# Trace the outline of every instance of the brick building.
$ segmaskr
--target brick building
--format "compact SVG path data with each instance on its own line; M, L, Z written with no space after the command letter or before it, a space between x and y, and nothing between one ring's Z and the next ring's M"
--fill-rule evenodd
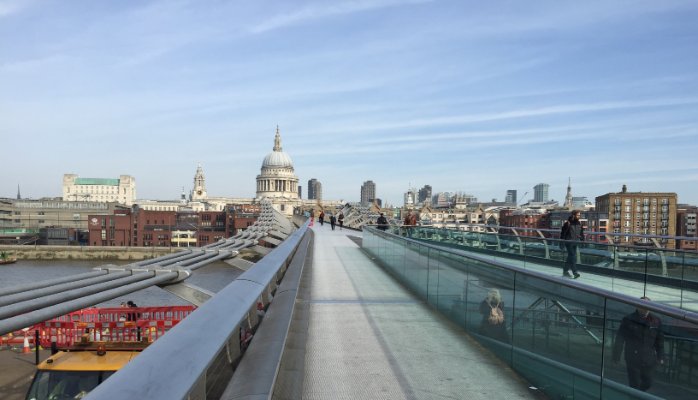
M523 228L538 229L547 228L549 225L547 212L535 210L518 210L506 209L500 211L499 218L499 225L502 226ZM533 236L538 237L538 234L532 231L525 231L523 230L517 233L522 236Z
M677 244L677 249L696 251L698 250L698 230L697 225L698 207L684 204L677 205L677 217L676 236L695 238L695 240L685 239L679 240Z
M646 192L629 192L624 184L621 192L605 194L596 198L596 212L607 213L609 221L609 231L618 234L659 235L664 236L676 236L676 228L677 193ZM629 236L616 236L615 243L620 244L647 245L652 242L647 238L638 238ZM675 249L675 239L657 239L666 248Z
M117 210L112 214L89 215L88 220L89 246L102 246L175 247L204 246L234 235L252 225L260 215L260 205L229 205L222 211L184 212L147 210L136 208L132 210Z

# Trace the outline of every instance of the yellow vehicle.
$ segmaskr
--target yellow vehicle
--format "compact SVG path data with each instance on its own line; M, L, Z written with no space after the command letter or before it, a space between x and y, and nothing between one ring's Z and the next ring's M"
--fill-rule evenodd
M71 348L59 351L38 365L36 374L26 397L27 400L56 400L81 399L102 382L129 362L145 348L150 343L144 342L89 342L85 341Z

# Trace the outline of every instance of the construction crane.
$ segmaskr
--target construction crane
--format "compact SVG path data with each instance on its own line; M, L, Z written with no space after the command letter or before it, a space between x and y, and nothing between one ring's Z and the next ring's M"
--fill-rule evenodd
M521 199L517 204L517 206L523 203L526 198L526 197L528 193L528 192L529 191L525 192Z

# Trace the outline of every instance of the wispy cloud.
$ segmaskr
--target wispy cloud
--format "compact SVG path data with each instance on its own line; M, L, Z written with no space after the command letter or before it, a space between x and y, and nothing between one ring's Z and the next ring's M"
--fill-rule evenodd
M430 2L431 0L386 0L382 1L370 0L362 0L362 1L324 2L295 11L284 14L279 14L256 25L249 28L249 32L254 33L261 33L294 25L299 25L307 21L317 20L324 17L335 16L391 7Z
M0 0L0 18L10 16L19 12L23 9L29 6L34 1L30 0L23 1L21 0Z
M351 127L352 130L371 131L423 127L452 124L463 124L514 119L576 113L606 111L624 109L653 108L698 104L698 98L674 98L672 99L629 101L607 102L584 104L573 104L524 109L499 112L425 118L414 119L403 121Z

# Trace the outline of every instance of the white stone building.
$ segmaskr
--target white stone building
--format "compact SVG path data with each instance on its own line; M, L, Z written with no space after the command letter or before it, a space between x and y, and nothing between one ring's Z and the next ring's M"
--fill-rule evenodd
M63 201L115 202L129 206L133 204L136 198L136 186L134 177L127 175L120 175L119 179L101 178L80 178L75 174L64 174L63 181Z

